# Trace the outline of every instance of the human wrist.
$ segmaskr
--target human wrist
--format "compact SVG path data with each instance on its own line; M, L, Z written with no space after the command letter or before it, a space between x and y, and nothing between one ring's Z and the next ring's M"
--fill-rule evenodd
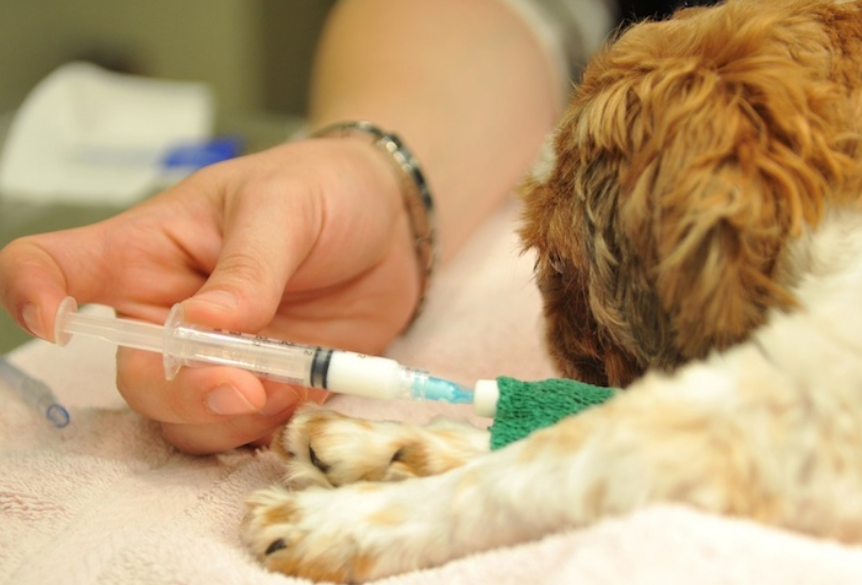
M323 127L310 134L310 138L338 137L363 139L368 141L385 156L398 174L402 201L407 217L413 241L413 246L419 272L419 300L410 322L412 323L422 311L437 261L437 249L434 200L418 159L411 152L398 135L385 131L369 122L363 121L345 121L331 124Z

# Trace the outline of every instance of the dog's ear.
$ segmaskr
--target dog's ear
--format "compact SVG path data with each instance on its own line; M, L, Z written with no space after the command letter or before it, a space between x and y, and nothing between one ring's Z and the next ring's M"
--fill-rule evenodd
M555 145L556 163L550 177L526 186L527 218L522 234L527 245L536 249L553 294L545 294L546 312L552 320L567 320L578 326L549 322L551 330L572 332L549 337L561 355L571 350L573 335L593 338L597 356L610 347L634 369L656 366L667 369L740 341L764 319L767 308L792 305L793 300L776 277L777 263L789 241L821 216L825 196L838 197L847 186L858 187L858 129L847 125L856 111L848 111L849 95L859 89L859 70L852 77L845 67L838 84L830 37L813 18L799 18L777 4L736 2L714 11L690 10L678 22L638 24L592 61L559 128ZM588 317L548 307L549 299L564 298L564 292L585 300L570 306L590 309ZM554 281L552 265L563 275Z
M560 375L597 385L623 387L642 373L644 365L638 363L615 342L606 327L599 325L594 316L590 295L590 281L591 265L586 253L584 239L587 234L581 199L573 196L570 190L559 184L560 170L568 167L568 163L557 161L552 179L531 177L521 186L520 193L525 203L520 235L525 248L533 251L536 256L534 278L543 298L546 347Z
M651 283L666 322L661 333L670 334L681 361L703 356L710 350L736 344L763 321L767 308L791 306L793 299L776 277L777 264L789 241L819 221L826 196L839 198L848 176L859 174L855 156L859 137L848 129L850 89L832 79L829 38L814 21L757 13L737 2L703 26L670 29L681 36L671 42L679 54L664 54L659 62L653 54L632 54L650 40L633 38L625 51L625 62L611 65L622 72L614 89L605 92L622 111L607 110L605 117L628 120L628 140L618 152L625 154L617 169L620 189L617 211L595 228L597 239L610 232L618 237L606 245L618 247L620 255L635 254L637 261L620 260ZM599 286L607 293L633 273L621 272ZM587 212L602 217L596 210L608 205L588 194ZM606 120L593 127L600 136L608 134ZM598 261L598 275L611 273ZM599 97L590 104L593 109L608 98ZM649 329L633 332L649 339ZM699 48L693 55L683 52L694 45ZM632 70L630 59L644 59ZM788 38L794 43L794 51L788 51Z

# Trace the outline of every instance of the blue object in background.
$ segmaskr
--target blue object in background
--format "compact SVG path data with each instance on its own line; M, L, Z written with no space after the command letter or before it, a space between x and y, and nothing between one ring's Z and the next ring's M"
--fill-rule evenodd
M241 139L237 136L225 136L199 143L180 145L171 149L161 161L161 166L168 171L175 171L182 170L191 172L209 165L237 157L242 153L243 144Z

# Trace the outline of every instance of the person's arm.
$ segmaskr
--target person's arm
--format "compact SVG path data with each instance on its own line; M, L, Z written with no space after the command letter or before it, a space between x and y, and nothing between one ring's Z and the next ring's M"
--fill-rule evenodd
M552 129L562 107L557 70L525 21L501 0L342 0L335 8L325 28L315 64L310 105L310 121L314 129L341 120L368 120L399 135L416 155L426 173L437 204L441 259L449 259L489 210L512 190L534 160L544 136Z

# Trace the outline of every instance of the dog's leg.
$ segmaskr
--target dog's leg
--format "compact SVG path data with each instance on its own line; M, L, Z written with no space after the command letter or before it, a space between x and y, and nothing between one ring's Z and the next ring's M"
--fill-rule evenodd
M399 483L359 483L336 490L310 490L292 493L282 488L263 489L252 496L242 532L251 549L272 570L323 580L367 581L400 572L438 564L473 552L526 541L569 527L583 526L605 516L623 514L653 502L677 502L716 512L744 516L806 532L848 540L862 540L862 481L857 470L862 469L862 396L855 390L862 379L854 352L847 352L853 363L840 360L842 340L815 339L809 331L811 360L832 352L842 376L800 375L776 354L767 356L755 342L685 369L672 378L650 375L622 396L447 473ZM800 367L808 367L804 358L795 358Z
M351 418L334 412L313 407L306 407L299 411L285 428L275 436L272 448L287 460L286 483L295 489L313 485L324 487L337 487L360 481L399 481L404 479L438 474L462 465L468 461L490 450L490 437L488 432L463 422L438 417L426 425L419 425L386 421L370 421Z
M813 243L810 277L799 283L800 310L790 313L774 311L769 322L743 345L682 368L674 376L649 375L612 400L444 474L397 483L358 483L335 490L310 490L294 493L278 487L253 494L242 532L252 551L272 570L318 579L364 581L443 562L478 551L530 540L551 532L587 524L605 516L622 514L654 502L677 502L720 513L745 516L803 532L858 543L862 542L862 331L859 292L862 288L862 241L857 244L860 220L843 212L834 227Z

